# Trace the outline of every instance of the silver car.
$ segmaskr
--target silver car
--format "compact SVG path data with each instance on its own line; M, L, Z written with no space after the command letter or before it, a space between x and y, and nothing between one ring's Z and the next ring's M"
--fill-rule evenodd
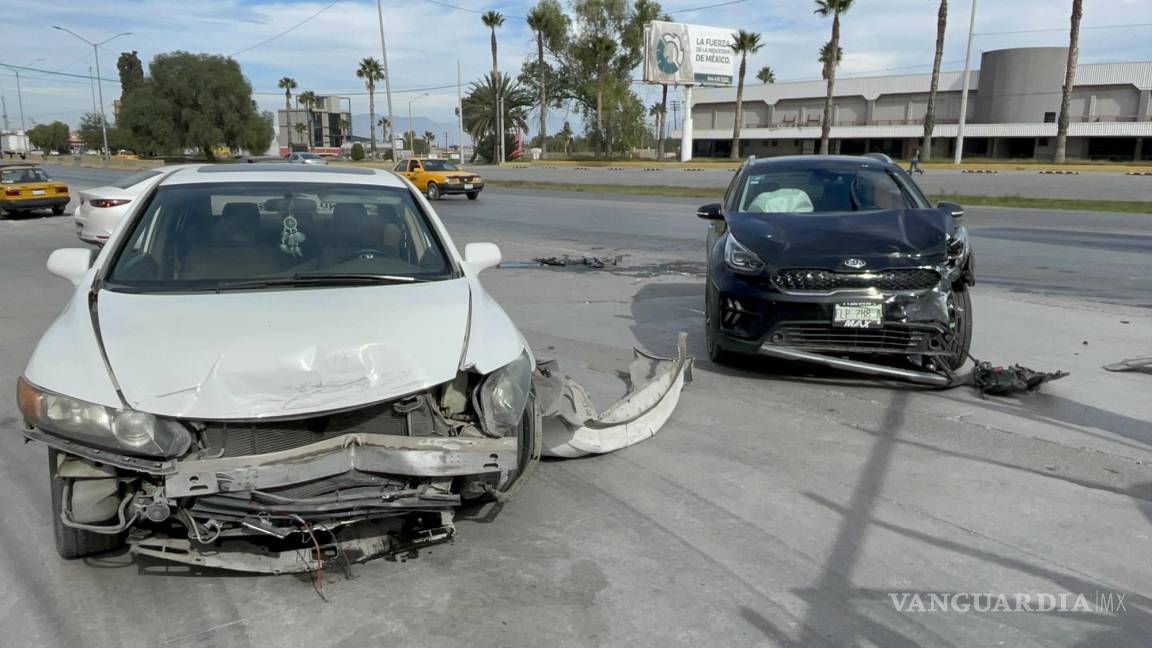
M287 155L285 158L289 163L320 165L327 165L328 163L325 158L317 154L309 152L294 152Z

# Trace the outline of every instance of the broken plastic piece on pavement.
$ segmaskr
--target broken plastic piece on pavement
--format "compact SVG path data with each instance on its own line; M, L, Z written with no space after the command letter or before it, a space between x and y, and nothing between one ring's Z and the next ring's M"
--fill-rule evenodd
M1116 372L1142 372L1152 374L1152 356L1140 356L1138 357L1128 358L1115 363L1107 364L1102 367L1107 371Z
M668 419L677 404L684 384L691 381L693 358L686 353L687 335L682 332L678 337L676 358L660 358L634 348L635 358L630 366L630 388L625 396L602 413L597 411L587 393L580 385L560 372L554 360L539 363L533 380L542 417L542 456L570 458L609 452L633 445L654 435Z
M1069 376L1067 372L1060 371L1052 372L1039 372L1020 365L1014 365L1010 367L993 366L990 362L977 362L972 374L972 383L983 395L1007 395L1022 392L1031 392L1037 390L1043 383Z

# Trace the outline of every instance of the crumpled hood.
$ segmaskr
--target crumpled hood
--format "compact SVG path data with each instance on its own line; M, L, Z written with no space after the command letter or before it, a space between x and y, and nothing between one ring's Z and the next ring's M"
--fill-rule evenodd
M843 261L848 258L865 260L867 269L927 265L943 262L946 254L947 234L953 230L952 216L940 208L823 213L745 213L731 214L726 217L727 224L735 238L771 266L777 268L794 267L844 270Z
M130 407L160 415L201 419L238 419L287 416L339 409L393 398L451 380L457 374L469 318L469 286L465 279L418 284L168 295L100 292L98 302L100 333L112 371Z

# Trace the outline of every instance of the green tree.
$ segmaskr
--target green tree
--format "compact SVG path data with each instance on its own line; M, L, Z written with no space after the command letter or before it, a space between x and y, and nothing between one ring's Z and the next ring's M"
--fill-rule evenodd
M213 160L215 147L244 148L255 151L267 149L274 135L266 116L259 113L253 100L251 86L235 60L221 56L178 51L155 56L149 66L149 74L133 92L124 97L118 121L140 153L155 153L200 149L208 160Z
M135 50L130 52L122 52L118 58L117 65L121 86L121 94L124 96L130 93L142 83L144 79L144 74L143 65L138 56Z
M740 64L738 70L738 82L736 100L736 107L730 158L735 160L740 158L740 133L743 121L743 101L744 83L746 72L746 61L748 54L756 54L763 46L760 33L739 30L734 36L734 42L730 44L731 51L740 56Z
M540 0L527 15L527 25L536 33L538 80L540 146L543 154L547 152L546 135L547 85L546 79L548 67L545 62L545 49L554 50L561 44L568 27L568 20L557 0Z
M490 29L490 45L492 61L492 71L494 75L499 73L498 66L497 46L496 29L504 24L506 18L498 11L489 11L481 16L483 25ZM498 131L506 132L507 128L500 120L499 107L502 98L499 93L500 87L499 83L496 87L497 93L493 98L494 104L493 113L497 119L495 127ZM499 160L503 149L500 140L493 138L493 144L496 148L492 157L494 161Z
M372 57L367 57L361 60L356 71L356 76L364 81L365 86L369 94L370 126L370 147L373 157L377 156L376 121L374 95L376 83L384 79L383 67L379 61Z
M294 126L296 133L301 136L301 140L305 138L308 131L307 125L301 122L297 122Z
M280 79L277 83L278 87L285 90L285 110L290 111L291 109L291 101L292 91L298 87L297 82L292 78L285 76Z
M498 151L495 142L500 130L497 123L496 104L495 100L498 95L503 97L503 123L514 128L527 129L527 112L533 103L533 95L519 84L506 75L498 73L490 73L479 81L471 83L468 94L463 98L464 120L464 128L471 136L474 143L474 160L476 152L484 150ZM490 160L496 161L497 152Z
M842 60L844 52L842 47L837 47L837 54L834 60L830 60L830 56L831 48L830 43L826 43L821 47L818 59L822 66L822 79L827 80L828 78L829 70L837 68Z
M103 145L103 129L101 128L102 118L99 113L87 112L82 115L77 132L85 148L90 149L101 149ZM107 130L109 149L115 151L124 148L134 148L124 128L109 123ZM70 136L65 132L65 140Z
M426 145L425 154L431 154L432 149L432 145L435 139L435 133L431 131L426 130L423 135L424 141Z
M836 53L836 57L821 57L824 64L824 77L826 81L826 94L821 128L820 153L828 154L831 124L834 87L836 69L842 55L840 47L840 25L841 15L848 11L853 4L853 0L816 0L817 7L814 13L823 17L831 16L833 20L830 40L827 45L829 53Z
M756 73L756 78L763 84L771 84L775 83L775 77L774 72L770 66L764 66Z
M363 146L359 142L355 142L351 148L350 156L353 161L361 161L365 158L365 154Z
M942 61L947 23L948 7L947 0L940 0L938 8L935 49L928 101L925 115L923 139L921 149L921 160L926 161L930 159L932 154L932 136L935 124L935 105L937 96L940 72Z
M1070 21L1070 31L1065 83L1063 88L1054 155L1054 162L1063 164L1066 160L1066 148L1070 117L1070 104L1075 78L1078 56L1078 44L1080 27L1083 11L1083 0L1073 0Z
M29 142L35 147L47 151L54 151L66 154L69 150L69 139L70 135L68 125L59 121L54 121L49 124L38 124L27 132Z
M315 144L314 127L314 116L313 111L320 104L317 95L311 90L299 93L297 97L298 103L305 109L306 113L308 138L306 144L306 149L311 150Z

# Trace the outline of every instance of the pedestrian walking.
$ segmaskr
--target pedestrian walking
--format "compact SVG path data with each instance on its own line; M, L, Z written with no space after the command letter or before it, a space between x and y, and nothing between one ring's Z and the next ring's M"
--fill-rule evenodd
M912 156L909 169L909 173L918 173L922 175L924 172L920 165L920 149L918 146Z

